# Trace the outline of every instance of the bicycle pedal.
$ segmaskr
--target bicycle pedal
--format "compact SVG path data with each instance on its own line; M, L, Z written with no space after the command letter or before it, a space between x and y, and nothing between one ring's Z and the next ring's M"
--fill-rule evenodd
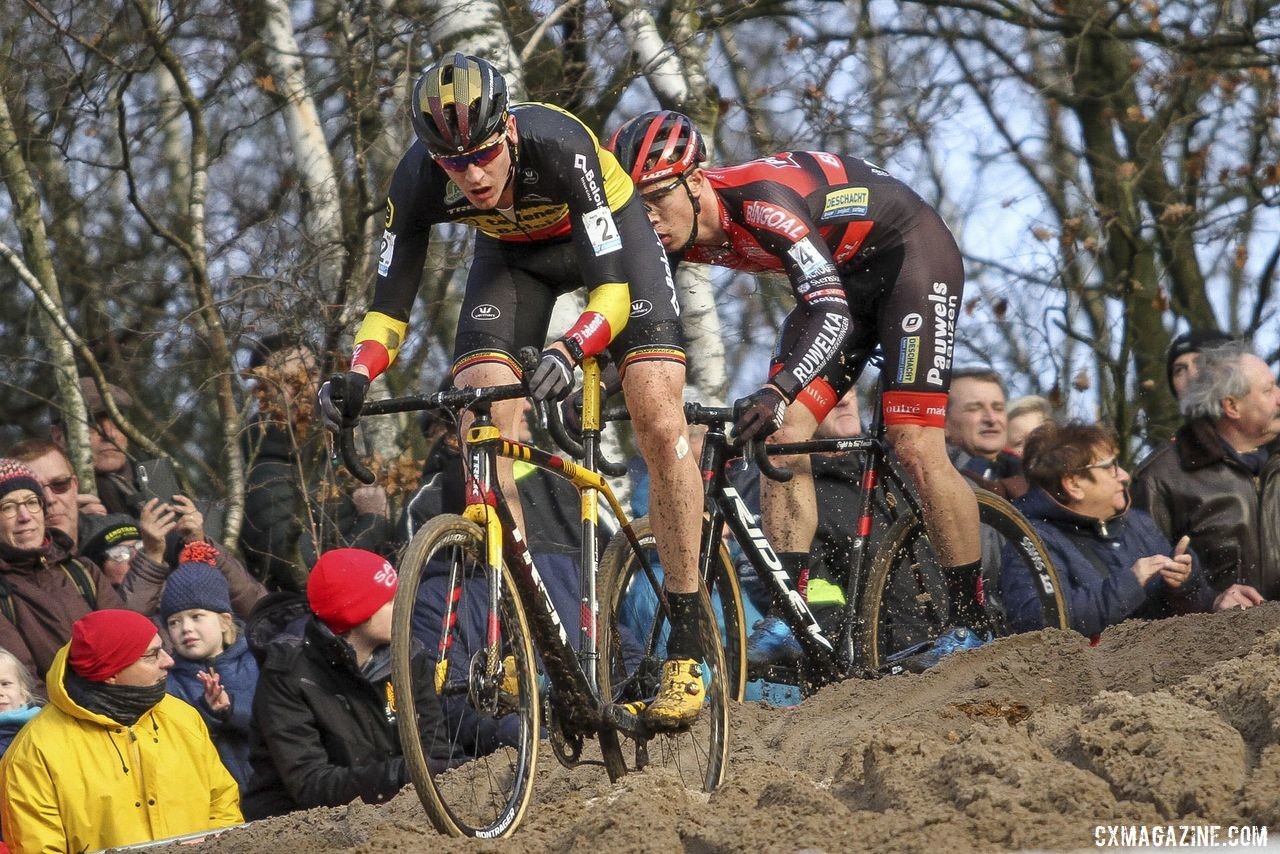
M645 710L648 707L649 703L645 701L635 701L619 704L619 707L630 714L639 717Z

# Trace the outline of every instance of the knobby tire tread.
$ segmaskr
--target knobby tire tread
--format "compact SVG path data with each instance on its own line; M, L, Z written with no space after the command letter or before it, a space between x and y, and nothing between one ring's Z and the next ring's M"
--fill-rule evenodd
M459 547L444 540L457 540L482 557L485 553L484 533L480 526L456 514L447 514L435 517L421 527L406 550L399 572L399 584L393 606L392 643L392 678L397 704L397 726L408 771L433 827L443 834L455 837L503 837L511 835L521 824L532 794L537 758L539 723L539 701L529 629L521 602L514 595L514 581L507 566L503 564L505 616L502 621L503 637L522 648L522 654L514 655L521 690L519 712L532 734L517 750L517 785L506 802L505 811L486 827L473 827L459 820L447 803L429 765L416 722L416 708L411 661L414 643L413 614L424 569L438 550Z

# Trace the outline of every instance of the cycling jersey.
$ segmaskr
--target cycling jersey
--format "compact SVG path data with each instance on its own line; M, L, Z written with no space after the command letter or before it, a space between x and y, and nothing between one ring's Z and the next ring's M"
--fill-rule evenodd
M482 232L477 245L491 243L518 253L521 248L553 245L573 259L571 279L547 283L556 293L585 285L589 290L588 308L566 334L586 356L601 352L629 324L636 290L657 288L651 298L660 297L671 277L666 269L638 271L631 251L636 237L621 230L616 216L635 198L634 187L611 153L601 149L594 134L574 116L549 104L529 103L512 106L518 139L512 147L514 205L509 211L476 209L419 141L405 155L394 174L389 192L373 302L357 333L353 364L364 364L375 377L393 361L405 336L410 312L418 290L432 226L443 222L467 223ZM502 314L517 315L514 292L505 305L474 299L459 328L459 340L471 338L467 327ZM493 357L516 366L508 351L518 349L508 337L486 339ZM474 268L468 282L468 294L488 284L477 281ZM684 360L678 340L672 343L677 358ZM530 340L538 336L531 333L518 336Z
M950 375L955 319L963 289L963 270L957 246L937 214L911 189L885 171L858 158L821 152L791 151L732 167L703 170L720 201L720 224L728 238L724 246L694 245L676 259L717 265L750 272L786 272L798 305L786 321L770 376L788 400L801 399L820 421L857 377L877 336L885 353L885 423L917 423L942 427Z

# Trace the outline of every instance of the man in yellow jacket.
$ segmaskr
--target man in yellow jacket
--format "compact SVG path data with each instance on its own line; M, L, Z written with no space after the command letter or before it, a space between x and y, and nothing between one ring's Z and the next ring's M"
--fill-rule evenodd
M197 710L165 692L165 679L172 660L164 650L154 624L138 613L119 610L93 611L73 624L71 642L59 650L45 680L51 702L21 730L0 762L0 817L5 841L14 852L76 852L97 850L234 825L242 821L237 784L222 764Z

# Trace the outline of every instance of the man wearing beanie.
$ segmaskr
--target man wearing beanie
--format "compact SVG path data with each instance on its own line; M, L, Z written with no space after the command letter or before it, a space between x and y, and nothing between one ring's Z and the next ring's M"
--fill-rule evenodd
M1148 511L1170 543L1190 536L1190 547L1204 566L1210 585L1221 592L1236 584L1250 585L1269 601L1280 597L1280 390L1273 369L1242 341L1230 341L1203 348L1196 361L1196 373L1183 391L1179 404L1185 420L1172 441L1156 449L1139 465L1133 476L1132 493L1135 506Z
M1175 400L1180 400L1188 384L1196 374L1196 360L1202 350L1232 340L1230 335L1215 329L1193 329L1180 334L1173 339L1166 355L1166 377Z
M80 551L82 555L97 564L112 583L118 589L128 572L131 559L143 542L137 519L124 514L108 514L87 519L81 526L87 533Z
M306 591L313 614L301 637L283 636L268 648L253 704L254 729L250 759L254 774L244 797L245 814L250 820L318 806L341 806L357 798L373 805L388 800L409 782L396 727L397 710L391 683L390 651L392 602L398 585L396 571L383 557L360 549L338 549L323 553L311 571ZM425 649L413 657L419 730L425 745L431 745L442 720Z
M92 561L74 556L72 539L62 531L45 525L46 492L28 466L10 458L0 458L0 646L12 652L39 683L47 672L58 649L70 639L72 623L95 609L125 607L119 594Z
M165 694L166 672L172 664L151 621L133 611L103 610L86 615L73 624L70 642L58 651L47 677L50 701L18 735L0 762L0 813L6 841L14 851L77 851L97 850L234 825L242 821L236 784L221 762L198 713L182 701Z

